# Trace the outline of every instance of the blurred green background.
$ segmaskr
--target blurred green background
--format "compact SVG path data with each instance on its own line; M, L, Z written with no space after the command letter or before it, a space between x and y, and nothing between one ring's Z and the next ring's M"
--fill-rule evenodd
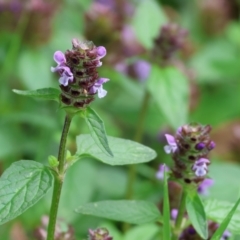
M56 50L64 51L71 48L71 38L93 41L96 46L105 46L108 52L99 71L100 76L111 79L104 87L108 92L105 98L96 100L91 106L95 109L104 121L108 135L135 140L144 94L148 88L148 82L152 75L148 72L148 68L157 69L161 81L167 81L161 74L164 68L170 66L175 70L164 90L160 90L158 85L153 85L148 104L141 138L141 142L157 151L159 157L150 163L137 166L137 175L134 187L134 199L146 199L160 205L162 194L162 183L155 178L159 164L165 162L171 165L171 159L163 153L163 147L166 143L163 136L167 132L172 133L182 124L193 121L212 125L212 137L217 145L211 156L212 161L209 176L214 179L215 184L210 190L209 197L232 202L236 201L239 191L240 157L240 25L239 16L240 4L238 0L196 0L192 1L162 0L81 0L0 0L0 77L1 81L0 96L0 174L15 161L22 159L31 159L47 164L48 156L57 154L64 114L55 102L39 101L13 94L12 89L26 90L49 87L58 87L58 77L49 70L54 65L53 54ZM143 235L149 229L155 230L155 226L151 225L140 228L135 226L123 237L121 224L96 218L77 215L73 210L82 203L107 199L124 199L127 186L127 167L111 167L88 159L75 164L67 175L60 205L59 216L74 227L77 239L87 239L87 229L107 225L115 240L137 239L138 234L145 240L151 240ZM14 220L0 227L0 238L4 240L23 240L34 239L33 232L40 224L41 217L49 213L51 192L39 203ZM168 60L159 57L158 51L163 45L157 45L155 39L160 38L162 26L169 23L175 23L188 32L178 48ZM82 118L76 117L71 127L68 147L73 154L75 150L75 136L89 131ZM144 61L149 67L138 67L139 61Z

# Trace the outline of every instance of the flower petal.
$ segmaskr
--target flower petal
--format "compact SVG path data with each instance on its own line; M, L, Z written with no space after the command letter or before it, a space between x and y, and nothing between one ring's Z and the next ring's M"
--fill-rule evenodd
M97 54L99 59L104 57L105 56L107 52L105 47L101 46L100 46L98 47L97 48Z
M54 54L53 58L55 62L59 64L67 61L66 60L64 53L63 53L60 51L56 51Z
M171 145L175 144L176 146L176 142L174 136L173 136L169 134L165 134L166 139L169 145Z
M97 89L98 93L98 97L101 98L105 97L107 93L107 91L103 89L102 85Z
M164 149L165 153L170 154L172 150L172 147L170 145L166 145L165 147L164 145Z

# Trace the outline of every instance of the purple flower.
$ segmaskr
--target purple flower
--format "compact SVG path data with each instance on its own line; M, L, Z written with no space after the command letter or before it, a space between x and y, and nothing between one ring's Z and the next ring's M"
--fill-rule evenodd
M101 46L99 46L98 48L97 46L97 51L98 59L99 59L103 58L106 54L107 52L105 47Z
M207 195L208 193L208 188L212 186L214 182L212 179L211 179L205 178L207 179L204 179L198 187L198 193L203 195Z
M107 93L107 91L103 89L102 84L110 80L106 78L99 78L95 84L91 87L90 92L90 93L95 94L97 91L98 93L98 97L101 98L105 97Z
M178 214L178 210L176 209L172 209L171 212L171 218L174 220L176 220Z
M215 148L216 146L215 142L213 141L211 141L208 147L209 150L211 150Z
M60 74L59 83L64 86L67 86L70 80L71 83L73 80L73 74L70 69L66 64L66 59L64 54L60 51L56 51L53 56L54 60L58 65L54 68L55 67L51 67L51 71L54 72L58 72Z
M159 167L159 169L156 174L156 178L162 180L164 179L164 171L169 171L169 168L164 164L160 164Z
M202 177L207 174L207 168L208 170L207 164L211 163L210 162L208 159L204 158L200 158L200 159L196 161L192 168L192 169L195 173L196 176L201 177Z
M220 240L226 240L230 237L231 237L232 234L227 230L225 230Z
M170 154L171 152L174 153L177 149L177 145L175 139L172 135L166 134L165 135L166 139L168 143L168 145L164 146L164 149L167 154Z

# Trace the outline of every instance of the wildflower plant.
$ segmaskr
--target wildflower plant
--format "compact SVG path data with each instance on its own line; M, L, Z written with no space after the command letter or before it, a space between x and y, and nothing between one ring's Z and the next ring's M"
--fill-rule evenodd
M21 214L36 203L53 187L52 201L49 216L49 221L45 222L46 233L40 228L40 233L44 235L47 240L52 240L59 236L63 239L74 239L72 231L68 233L63 233L56 227L58 207L64 180L69 167L74 167L74 163L85 158L91 158L110 165L120 165L141 163L150 161L156 157L155 151L141 144L128 140L112 137L107 137L103 121L99 116L89 105L96 97L101 98L106 97L107 91L102 87L110 79L99 77L97 68L102 66L101 60L106 54L106 49L102 46L97 47L91 42L83 42L73 39L72 44L72 49L64 52L58 50L53 54L53 58L57 65L55 67L51 67L51 71L60 75L58 80L60 89L50 88L40 89L28 91L14 90L15 93L22 95L40 99L50 100L54 100L59 103L59 107L66 114L59 146L58 156L51 155L48 159L49 165L47 166L32 160L21 160L14 163L2 174L0 181L0 194L1 198L0 207L0 223L2 224L9 221ZM153 204L143 201L136 201L128 203L124 201L105 201L98 203L90 203L85 206L79 206L76 211L84 214L89 207L93 211L91 215L107 217L110 211L115 211L119 207L124 209L120 214L114 214L117 219L123 219L133 206L136 213L139 217L137 220L134 216L128 220L135 223L143 221L146 217L142 210L152 209L155 213L154 218L159 215L158 211L154 208ZM90 134L83 134L77 137L77 152L72 155L67 149L67 137L73 117L77 115L81 116L86 122L89 128ZM113 239L109 236L107 231L99 230L89 230L89 239ZM101 208L95 208L98 204Z

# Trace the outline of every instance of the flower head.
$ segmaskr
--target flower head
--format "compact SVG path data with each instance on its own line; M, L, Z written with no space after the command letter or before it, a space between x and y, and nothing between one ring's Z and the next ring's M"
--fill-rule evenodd
M169 154L170 152L175 165L171 168L173 177L179 180L182 180L182 184L195 184L196 188L198 187L205 178L208 172L208 165L210 164L210 160L207 157L208 153L215 147L215 143L211 140L209 134L212 128L208 125L205 126L197 123L191 123L182 126L178 128L174 136L167 134L165 136L167 140L168 144L164 148L165 152Z
M100 78L96 69L102 65L101 59L106 55L106 48L102 46L97 47L91 42L84 41L80 42L76 39L72 39L72 50L67 50L64 54L60 51L56 51L54 54L54 59L57 64L57 67L51 67L51 72L58 72L60 75L59 81L61 90L62 90L61 96L61 100L63 104L73 106L79 108L85 108L90 102L94 100L94 95L97 94L99 98L106 97L107 91L103 89L102 84L110 80L106 78Z

